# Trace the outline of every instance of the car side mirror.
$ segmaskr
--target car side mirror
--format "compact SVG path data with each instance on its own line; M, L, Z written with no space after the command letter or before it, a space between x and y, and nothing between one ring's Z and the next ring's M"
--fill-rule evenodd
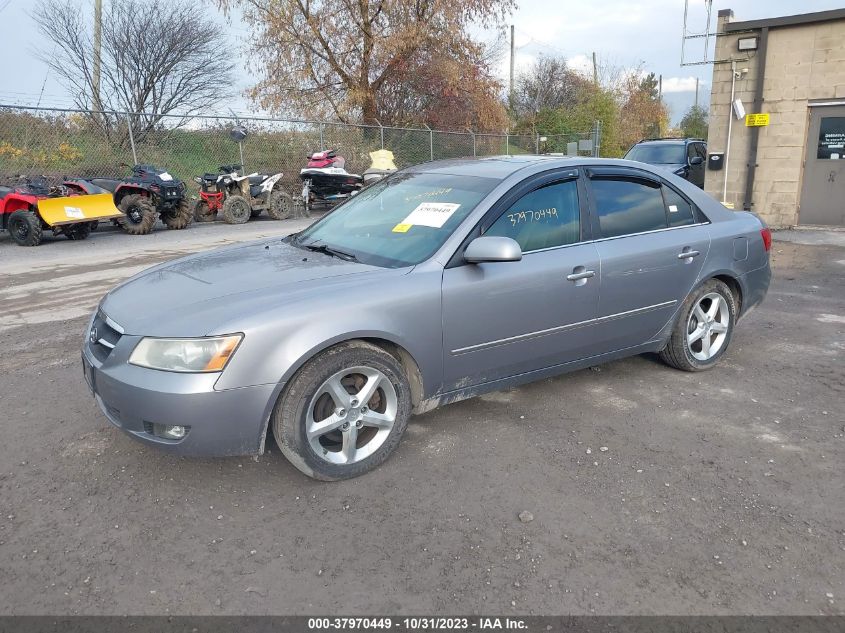
M703 164L704 160L701 156L696 156L690 159L690 165L693 166L697 166Z
M475 264L487 262L510 262L519 261L523 258L521 248L517 242L511 238L498 236L482 236L476 238L469 243L464 253L464 261Z

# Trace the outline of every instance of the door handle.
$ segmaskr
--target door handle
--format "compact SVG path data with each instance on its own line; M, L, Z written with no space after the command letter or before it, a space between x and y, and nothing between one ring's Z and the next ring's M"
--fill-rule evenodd
M696 250L688 250L680 252L677 256L678 259L685 259L692 258L697 256L701 253Z
M584 270L580 272L574 272L567 276L567 280L571 281L575 281L584 280L595 276L595 271L589 270Z

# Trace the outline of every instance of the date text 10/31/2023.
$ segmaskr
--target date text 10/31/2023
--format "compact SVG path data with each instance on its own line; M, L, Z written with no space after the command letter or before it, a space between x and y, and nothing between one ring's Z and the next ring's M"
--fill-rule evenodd
M407 631L430 630L469 631L478 630L525 630L528 626L523 619L507 617L476 617L472 618L460 617L427 617L421 616L400 618L378 617L369 618L363 617L308 618L308 630L384 630Z

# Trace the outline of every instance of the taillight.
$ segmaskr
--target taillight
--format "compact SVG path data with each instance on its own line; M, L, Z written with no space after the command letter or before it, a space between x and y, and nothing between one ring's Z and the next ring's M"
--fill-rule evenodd
M768 252L770 251L772 242L772 237L771 232L769 228L764 228L760 230L760 232L762 238L765 251Z

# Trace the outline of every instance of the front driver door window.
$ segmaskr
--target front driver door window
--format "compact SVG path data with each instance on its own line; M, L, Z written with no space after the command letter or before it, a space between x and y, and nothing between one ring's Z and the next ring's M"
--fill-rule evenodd
M577 180L573 178L538 187L522 195L493 218L483 234L509 237L516 240L523 249L523 259L517 262L468 264L446 269L443 276L444 388L448 391L484 383L586 357L592 354L592 340L587 333L596 314L598 299L599 262L595 245L581 242L580 203ZM594 276L582 276L589 271Z

